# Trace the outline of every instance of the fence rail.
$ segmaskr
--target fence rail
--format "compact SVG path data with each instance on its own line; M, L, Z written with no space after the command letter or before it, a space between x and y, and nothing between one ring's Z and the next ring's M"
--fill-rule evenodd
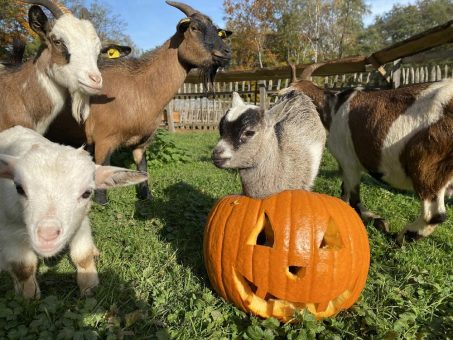
M162 119L162 126L168 126L169 130L180 129L216 129L222 116L231 106L232 91L238 92L246 102L257 105L264 102L268 106L276 100L278 92L289 85L289 70L284 77L280 70L273 78L268 75L263 80L243 80L242 76L238 76L237 80L218 82L214 83L215 93L206 94L203 84L191 83L185 83L180 89L177 94L168 105ZM418 65L404 64L402 60L386 65L386 70L391 80L391 84L396 87L425 82L439 81L444 79L453 78L453 61L429 65L425 64ZM360 72L345 74L313 77L313 81L326 88L338 90L349 87L382 88L389 87L384 78L376 71ZM408 63L414 59L407 58Z

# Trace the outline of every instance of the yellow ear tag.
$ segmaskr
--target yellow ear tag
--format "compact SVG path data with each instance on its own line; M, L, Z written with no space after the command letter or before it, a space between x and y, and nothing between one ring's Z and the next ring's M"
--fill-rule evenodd
M186 23L191 21L191 19L189 18L185 18L180 20L180 24Z
M226 38L226 32L224 30L220 30L218 33L218 36L222 38L222 39L225 38Z
M116 49L113 48L109 49L107 53L108 53L108 58L113 59L119 58L121 55L119 51Z

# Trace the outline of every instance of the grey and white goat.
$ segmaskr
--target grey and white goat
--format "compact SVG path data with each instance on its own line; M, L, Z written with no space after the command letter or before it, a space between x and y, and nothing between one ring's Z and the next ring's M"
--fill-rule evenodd
M239 169L244 194L256 198L261 198L284 190L295 189L301 189L310 190L318 171L326 138L326 133L315 107L310 98L302 94L289 93L281 98L276 104L267 111L263 111L259 107L245 104L236 91L233 95L232 108L221 118L219 129L221 138L214 150L212 156L214 164L218 167Z
M0 270L7 270L13 278L16 292L27 298L39 297L40 291L36 279L38 257L52 257L69 245L71 258L77 269L77 281L82 295L87 295L99 283L94 257L98 255L98 251L93 242L89 220L87 215L90 207L91 197L95 188L108 188L138 183L147 180L146 173L108 166L96 166L87 152L83 150L52 143L34 131L17 125L0 133Z

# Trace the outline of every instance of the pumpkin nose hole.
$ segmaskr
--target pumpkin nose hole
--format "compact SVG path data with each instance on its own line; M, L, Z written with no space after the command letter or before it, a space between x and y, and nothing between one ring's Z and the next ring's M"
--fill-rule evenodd
M262 246L273 247L274 243L274 232L270 221L267 215L265 213L263 226L257 238L256 244Z
M291 278L294 279L299 278L299 279L304 277L306 272L306 268L305 267L297 266L290 266L288 267L288 271L289 273Z

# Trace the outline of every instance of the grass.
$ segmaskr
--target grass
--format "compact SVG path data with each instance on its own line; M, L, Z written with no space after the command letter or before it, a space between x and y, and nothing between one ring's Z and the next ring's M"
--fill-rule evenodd
M334 318L318 322L308 314L298 315L300 324L280 324L274 319L262 320L246 314L221 299L212 291L203 265L202 252L203 230L207 215L214 202L223 195L241 192L237 172L217 170L210 162L210 153L217 140L217 133L195 133L161 134L152 152L157 160L149 162L150 180L154 201L136 202L134 188L115 189L109 193L110 203L106 208L94 204L90 215L95 241L102 254L98 263L101 281L94 297L79 299L73 268L66 255L41 263L38 279L43 297L37 301L27 301L14 296L12 281L5 272L0 275L0 338L21 339L114 339L118 338L143 339L204 339L238 338L251 339L341 339L345 338L410 339L445 339L453 336L452 260L453 222L451 218L425 240L399 248L392 239L368 226L372 256L370 272L366 287L360 299L350 310L342 312ZM419 204L413 195L389 190L376 184L370 177L365 177L362 186L363 198L368 208L388 218L394 233L419 214ZM338 197L340 184L334 159L326 152L314 190ZM116 163L129 166L131 162L127 153L120 153L115 156ZM450 200L448 210L449 216L453 214Z

